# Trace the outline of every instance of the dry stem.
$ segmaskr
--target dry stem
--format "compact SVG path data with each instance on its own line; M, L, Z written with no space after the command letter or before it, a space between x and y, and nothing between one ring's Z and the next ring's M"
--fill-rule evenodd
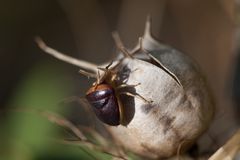
M46 45L42 39L38 37L36 37L35 40L38 46L45 52L53 56L58 59L73 65L80 67L80 68L92 71L94 73L98 72L97 71L97 67L99 67L95 64L85 61L81 60L68 56L67 55L60 52Z
M81 146L85 146L93 150L108 154L116 158L126 160L128 159L125 153L120 152L120 148L114 147L109 148L107 145L107 141L104 139L102 139L103 137L99 135L96 131L91 129L87 130L88 131L96 138L97 136L97 140L100 140L101 144L102 145L97 145L92 142L89 140L88 139L81 130L65 118L55 113L47 111L36 110L30 109L25 109L15 109L11 111L15 111L31 113L36 113L47 118L50 122L54 123L62 127L66 128L70 130L77 136L78 140L77 141L57 140L53 140L59 143L71 145Z

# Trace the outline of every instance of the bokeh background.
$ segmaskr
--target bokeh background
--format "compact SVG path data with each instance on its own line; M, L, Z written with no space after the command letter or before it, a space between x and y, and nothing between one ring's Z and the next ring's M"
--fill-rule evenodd
M78 68L57 60L41 51L34 42L34 36L40 36L52 47L71 56L99 64L108 61L115 56L115 49L111 32L117 30L120 34L124 43L128 48L132 48L138 41L138 37L142 36L147 15L152 15L152 23L153 35L162 42L172 46L194 58L199 64L205 74L214 97L216 105L216 116L207 134L201 139L200 144L207 150L214 145L215 149L222 145L236 130L239 126L240 96L240 66L239 43L239 21L238 10L239 2L231 0L180 0L114 0L50 0L26 0L18 1L10 0L6 1L0 0L0 71L1 75L0 81L0 159L7 160L58 159L95 159L83 150L76 147L54 143L51 138L61 138L62 130L51 123L45 118L38 115L24 112L25 108L48 110L60 113L67 117L76 125L80 123L87 124L88 119L87 115L82 114L82 109L77 103L61 104L66 98L74 96L84 97L85 92L92 82L78 73ZM94 153L100 159L110 159L104 154Z

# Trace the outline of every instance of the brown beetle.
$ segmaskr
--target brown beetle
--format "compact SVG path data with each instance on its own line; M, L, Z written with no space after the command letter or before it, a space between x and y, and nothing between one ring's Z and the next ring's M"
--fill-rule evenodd
M86 98L91 105L97 117L103 122L109 125L113 125L113 126L121 124L120 123L120 111L116 96L115 95L114 89L109 85L107 84L101 84L96 86L94 86L89 89L86 94Z
M139 85L139 84L134 85L130 85L122 84L119 85L116 83L117 79L117 75L113 70L108 68L113 64L111 63L105 68L99 68L99 69L104 71L103 75L101 77L99 73L97 77L95 77L97 80L93 85L86 93L86 99L91 106L95 114L98 118L100 120L106 124L113 126L116 126L121 124L123 125L125 124L124 113L124 107L121 102L120 98L119 98L121 94L124 94L128 96L140 98L148 103L148 101L144 98L137 94L132 93L124 91L120 91L118 90L123 88L130 87L135 87ZM84 74L89 74L85 72L84 72Z
M125 125L124 120L124 110L123 106L119 97L120 94L124 94L128 96L139 98L146 102L146 103L150 103L152 102L145 99L145 98L140 95L128 92L120 92L119 90L120 88L131 87L135 87L139 85L139 83L135 85L130 85L122 84L118 85L116 84L116 80L118 75L111 69L109 69L112 64L111 62L106 68L97 68L100 70L104 71L103 75L101 77L99 73L99 71L97 76L92 76L91 74L81 70L81 73L86 74L84 75L95 77L97 80L93 85L87 92L85 97L89 103L92 107L94 112L99 119L103 122L109 125L115 126L120 125L120 124ZM133 58L133 55L126 50L121 41L118 34L114 32L113 36L118 48L124 55L124 57ZM121 63L121 60L117 63L115 67L120 63ZM140 48L141 50L141 45Z

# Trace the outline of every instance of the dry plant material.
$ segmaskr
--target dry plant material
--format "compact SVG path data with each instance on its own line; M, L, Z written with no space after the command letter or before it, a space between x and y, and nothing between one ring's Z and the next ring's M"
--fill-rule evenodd
M103 137L95 130L90 128L78 126L78 127L68 120L60 115L59 114L44 110L38 110L28 108L24 108L20 109L17 109L11 110L16 112L33 113L39 115L46 118L47 119L51 122L68 130L72 132L76 139L72 141L68 140L50 139L57 143L82 147L83 146L93 150L101 152L112 156L113 157L120 159L126 160L127 156L126 155L122 149L118 147L113 145L109 142ZM87 137L87 136L91 135L99 144L97 144Z
M210 160L233 160L238 152L240 151L240 130L238 130L233 136L233 137L229 139L227 143L215 152L209 159Z
M197 64L184 54L171 47L158 43L151 35L151 26L149 18L146 24L145 33L135 48L131 50L126 49L117 34L115 32L114 37L120 54L114 61L105 67L99 67L93 64L66 56L45 45L41 40L37 40L39 46L46 52L58 58L88 71L81 70L81 73L90 77L95 77L96 81L92 86L88 93L94 93L93 97L101 93L94 94L98 91L105 89L103 96L97 97L95 102L91 103L94 98L87 99L92 105L93 110L101 121L108 124L106 127L113 136L116 143L121 145L124 148L141 156L153 159L170 157L174 155L179 154L187 150L208 127L213 117L214 108L210 94L204 78ZM112 119L115 114L118 118ZM118 109L112 113L112 109ZM114 96L115 98L110 98L108 96ZM111 92L107 89L112 88ZM105 108L107 111L102 112ZM68 58L60 58L64 56ZM115 102L110 104L108 102Z

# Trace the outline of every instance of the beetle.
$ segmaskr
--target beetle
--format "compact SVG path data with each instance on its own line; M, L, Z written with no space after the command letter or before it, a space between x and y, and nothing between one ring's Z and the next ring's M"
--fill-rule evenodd
M114 89L109 85L104 83L96 86L97 87L93 86L87 91L86 96L87 101L90 103L97 117L103 122L109 125L115 126L120 124L120 114L121 106L118 104Z
M111 63L105 68L99 68L99 69L104 71L103 75L101 77L98 71L97 81L90 87L86 93L85 97L88 102L91 106L94 112L98 119L102 121L104 123L112 126L123 125L124 123L124 107L120 99L120 95L123 94L128 95L126 96L136 97L148 102L147 100L139 95L124 91L120 91L121 88L130 87L135 87L139 85L140 85L140 83L133 85L120 84L120 85L116 83L118 76L117 78L117 73L116 73L111 69L109 69L112 63Z
M105 68L100 68L100 67L97 69L104 71L104 73L101 78L99 71L98 73L95 77L97 80L93 85L86 93L85 97L88 102L92 107L95 114L98 118L99 119L106 124L111 125L111 126L124 125L124 106L123 106L119 97L120 94L124 94L128 96L135 97L140 99L147 103L152 103L152 101L151 100L147 100L143 97L140 95L124 91L125 92L120 92L119 90L120 88L131 87L135 87L141 84L139 83L135 85L130 85L122 84L118 85L117 86L116 81L118 77L117 73L115 72L111 69L109 69L113 62L109 63ZM125 59L127 57L130 58L134 58L132 54L127 51L123 45L117 33L113 33L113 37L117 46L121 53L123 53ZM88 76L91 76L91 74L81 70L81 74L82 73ZM120 63L121 63L121 60L117 63L115 67ZM141 44L139 49L143 50Z
M97 74L98 73L96 78L97 80L89 89L86 93L86 99L91 106L95 114L98 118L100 120L106 124L113 126L117 126L117 125L121 124L121 120L123 119L122 106L119 101L119 98L117 97L115 89L114 89L116 85L115 84L116 74L110 69L108 68L112 65L112 61L106 68L97 68L104 71L104 73L102 77L100 75L98 70Z

